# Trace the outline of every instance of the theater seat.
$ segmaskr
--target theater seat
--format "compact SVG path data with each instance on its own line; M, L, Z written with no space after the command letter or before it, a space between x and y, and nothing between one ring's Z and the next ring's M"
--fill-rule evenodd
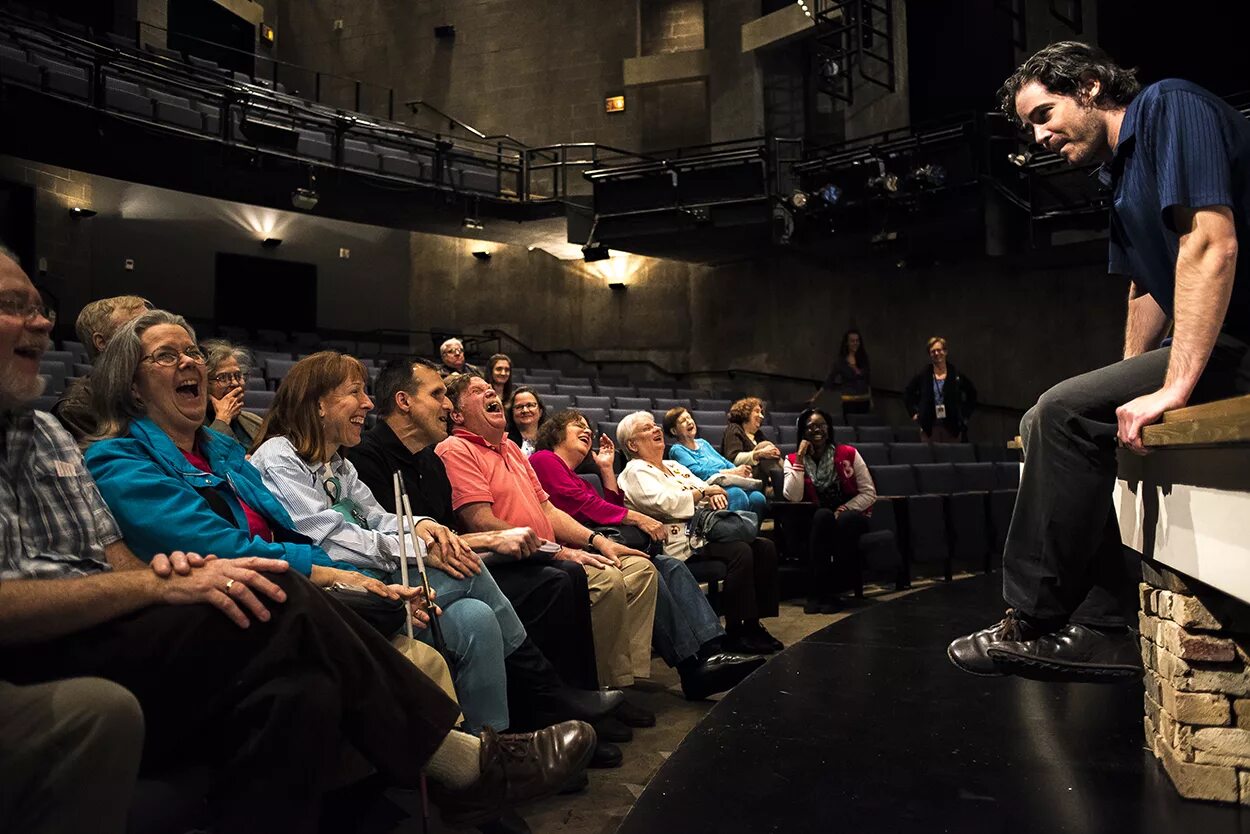
M880 426L862 425L854 428L858 442L893 443L894 435L893 429L887 426Z
M667 403L671 403L675 398L672 388L639 386L636 394L640 397L648 397L657 400L657 406Z
M891 464L906 464L910 465L921 464L934 464L934 452L931 444L922 443L910 444L895 443L889 446L890 460Z
M547 411L547 414L550 415L560 411L569 409L573 407L571 396L560 394L541 394L542 399Z
M937 443L932 445L933 458L936 463L947 463L960 464L976 462L975 448L969 444L963 443Z
M574 403L580 409L594 408L606 411L611 408L611 397L589 394L574 396ZM561 390L559 393L568 393ZM558 389L563 386L557 386Z
M842 445L847 444L854 445L857 441L855 428L843 426L835 426L831 428L832 441L836 445Z
M614 408L620 410L628 410L632 411L645 410L649 411L653 406L652 400L644 397L630 396L618 396L613 398Z
M857 444L855 447L866 464L871 470L876 467L890 464L888 448L885 444L875 443L868 443L866 444ZM785 436L783 428L783 437Z
M563 381L555 383L555 392L577 397L588 396L595 396L593 386L588 383L572 384ZM610 401L611 398L605 396L603 399Z
M1016 463L999 462L992 464L995 470L995 487L989 494L989 510L992 533L992 553L997 555L1002 553L1013 512L1018 490L1020 466Z
M252 412L263 416L269 410L276 396L276 391L249 391L245 392L245 409Z

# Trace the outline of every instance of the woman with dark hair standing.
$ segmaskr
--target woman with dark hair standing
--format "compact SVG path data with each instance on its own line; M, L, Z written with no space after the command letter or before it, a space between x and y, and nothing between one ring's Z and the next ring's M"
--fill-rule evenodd
M833 392L840 389L840 397L844 414L856 414L867 413L872 410L870 367L868 355L860 331L851 328L844 333L837 358L821 388L808 402L814 404L821 391Z
M486 366L487 380L495 390L501 402L507 403L513 396L515 387L512 381L512 361L508 355L503 353L496 353L489 358Z
M936 336L929 339L927 345L930 363L909 382L904 391L904 403L914 422L919 424L924 442L967 442L968 421L977 404L977 392L971 380L956 369L947 359L947 344L944 338Z
M513 393L512 399L507 402L506 409L508 437L521 448L522 452L528 457L537 449L538 428L546 417L546 408L539 395L535 390L527 386L518 386Z
M830 417L824 410L808 408L801 413L797 421L798 447L795 453L787 456L784 466L784 497L789 501L807 501L817 505L809 530L807 556L810 585L805 613L833 613L839 606L837 595L859 569L858 540L868 529L868 518L876 498L875 486L866 464L856 449L848 444L837 445L831 442Z

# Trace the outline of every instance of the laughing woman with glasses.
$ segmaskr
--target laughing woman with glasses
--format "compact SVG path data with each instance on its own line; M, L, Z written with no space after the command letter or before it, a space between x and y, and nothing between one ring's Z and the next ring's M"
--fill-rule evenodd
M251 357L245 349L224 340L206 340L200 345L206 356L209 402L204 424L215 431L231 436L246 447L250 447L260 428L263 419L258 415L244 410L246 393L245 386L247 375L251 367Z
M546 407L536 391L528 386L517 386L506 408L508 437L519 446L527 458L537 449L537 439L539 426L543 423L546 417Z

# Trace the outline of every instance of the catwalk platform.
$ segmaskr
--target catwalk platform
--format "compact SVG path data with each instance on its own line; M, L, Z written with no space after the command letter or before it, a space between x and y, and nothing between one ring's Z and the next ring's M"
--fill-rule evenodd
M1052 684L1011 678L981 678L963 674L950 664L944 651L950 638L985 626L1003 614L998 575L946 583L859 612L816 633L780 654L716 705L655 775L619 829L620 834L667 832L892 832L1115 833L1137 832L1222 834L1250 830L1250 810L1181 800L1143 743L1141 685Z

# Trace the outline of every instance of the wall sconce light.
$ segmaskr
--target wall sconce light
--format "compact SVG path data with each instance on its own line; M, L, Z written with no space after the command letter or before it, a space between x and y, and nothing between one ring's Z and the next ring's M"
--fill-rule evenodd
M481 250L476 250L471 253L473 257L481 261L489 261L492 256L489 251Z
M605 113L611 113L624 112L626 108L625 95L618 95L605 97Z
M283 242L282 239L270 237L263 240L261 245L265 248L276 248Z
M627 285L623 282L619 281L608 282L608 288L614 292L623 292L627 289Z
M97 212L89 208L81 207L74 207L69 209L71 216L77 219L81 219L90 218L96 216Z
M586 263L609 259L610 255L609 249L606 245L598 244L588 244L582 248L583 256Z
M266 44L272 46L275 41L275 32L272 26L262 22L260 25L260 39Z

